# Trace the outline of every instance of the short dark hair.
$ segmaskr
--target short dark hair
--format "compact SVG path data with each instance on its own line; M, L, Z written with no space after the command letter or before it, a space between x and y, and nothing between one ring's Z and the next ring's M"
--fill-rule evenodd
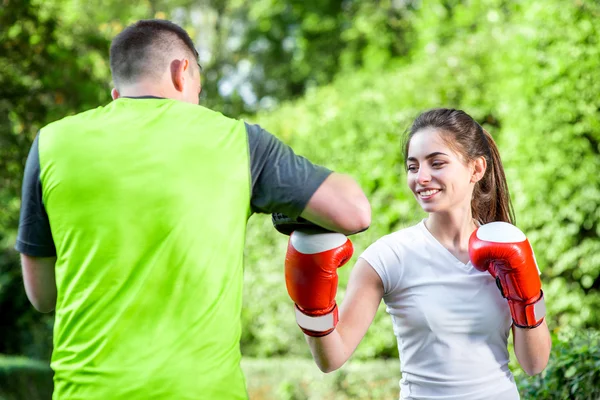
M174 51L181 50L185 52L197 62L198 58L198 53L191 38L187 32L175 23L166 20L154 19L141 20L127 27L113 39L110 49L110 67L115 85L134 81L143 77L154 77L163 71L169 61L169 57Z

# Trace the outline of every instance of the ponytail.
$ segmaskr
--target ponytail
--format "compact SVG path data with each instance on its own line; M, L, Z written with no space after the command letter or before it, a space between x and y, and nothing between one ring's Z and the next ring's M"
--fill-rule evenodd
M504 171L498 149L491 135L485 130L480 128L487 145L487 154L484 155L487 162L487 168L483 178L475 184L471 205L473 217L482 224L497 221L507 222L513 224L515 223L514 212Z

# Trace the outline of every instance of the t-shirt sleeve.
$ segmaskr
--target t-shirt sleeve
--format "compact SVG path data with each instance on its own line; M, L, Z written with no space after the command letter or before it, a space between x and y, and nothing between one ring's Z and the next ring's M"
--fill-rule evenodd
M397 252L383 239L379 239L368 247L359 257L368 262L381 278L384 289L384 295L389 294L401 280L400 274L402 270L401 265L401 258Z
M277 138L259 126L246 123L249 147L252 188L251 203L252 211L258 213L282 213L294 219L300 215L315 192L332 171L324 167L314 164L302 156L296 155L292 149Z
M42 199L42 188L40 178L39 147L39 133L32 145L26 162L22 187L22 194L20 216L17 238L15 249L23 254L34 257L51 257L56 256L56 251L51 232L49 220Z

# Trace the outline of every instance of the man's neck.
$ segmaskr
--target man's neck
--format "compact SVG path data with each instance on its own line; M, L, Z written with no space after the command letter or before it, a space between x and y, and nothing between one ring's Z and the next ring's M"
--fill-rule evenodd
M134 98L145 97L168 98L177 99L175 95L162 87L155 84L145 83L147 82L142 82L134 85L123 86L118 90L119 94L118 98L119 97L125 97Z

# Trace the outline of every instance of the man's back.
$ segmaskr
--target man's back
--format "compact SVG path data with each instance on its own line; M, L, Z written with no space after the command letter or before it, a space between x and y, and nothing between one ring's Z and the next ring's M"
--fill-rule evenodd
M239 365L239 351L243 245L251 195L247 138L244 124L198 106L167 99L138 99L120 98L105 107L67 118L42 129L39 136L40 176L44 205L47 212L58 257L55 270L58 293L52 366L55 371L55 399L157 399L246 398L245 385ZM213 392L198 392L209 386Z

